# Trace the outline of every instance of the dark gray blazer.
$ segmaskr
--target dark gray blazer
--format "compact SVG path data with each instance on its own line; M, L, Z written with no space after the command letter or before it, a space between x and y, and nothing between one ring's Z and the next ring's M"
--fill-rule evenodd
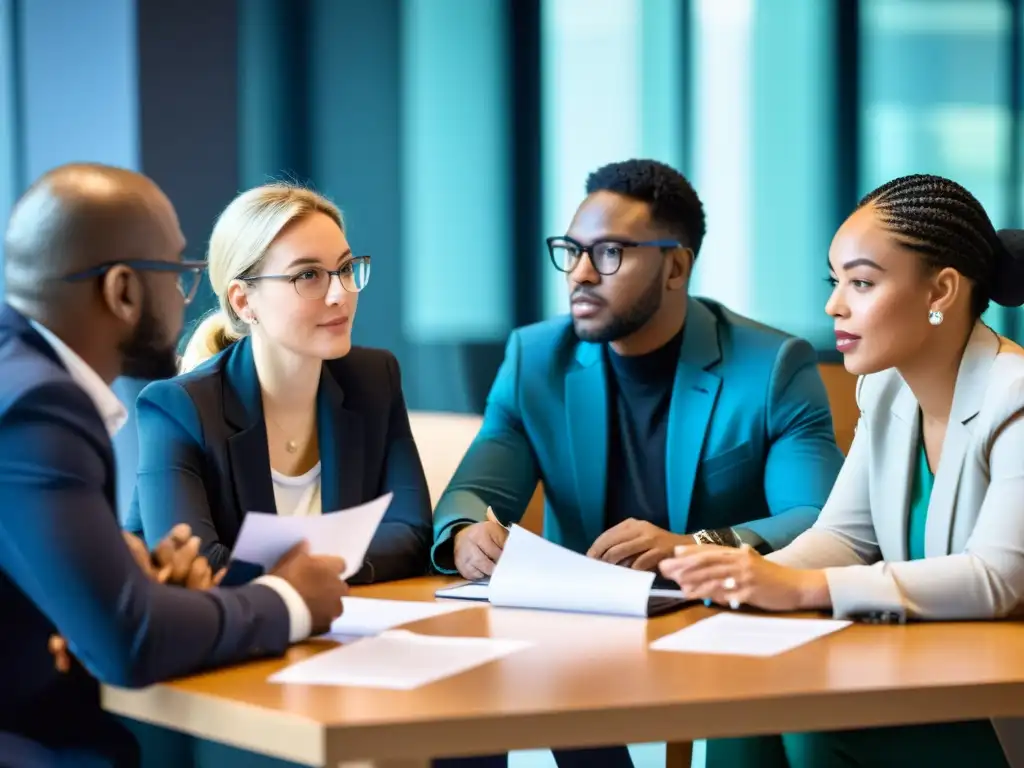
M139 464L135 499L125 523L129 530L142 530L149 545L157 543L176 523L188 523L203 542L203 553L216 569L227 564L246 512L276 513L262 398L250 341L246 337L186 375L148 385L138 398ZM363 570L352 579L353 584L420 576L427 572L432 535L431 502L422 466L411 432L396 359L384 350L354 347L346 357L324 363L317 399L317 425L321 466L321 495L323 511L330 512L367 502L390 490L395 496L370 546Z

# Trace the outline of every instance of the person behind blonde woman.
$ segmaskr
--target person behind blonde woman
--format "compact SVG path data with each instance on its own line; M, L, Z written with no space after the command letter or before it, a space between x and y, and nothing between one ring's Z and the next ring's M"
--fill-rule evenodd
M427 572L432 535L430 502L423 469L411 433L397 360L390 352L351 345L359 295L370 277L370 257L352 249L341 213L333 203L308 189L279 182L251 189L232 201L217 220L209 244L208 273L220 307L197 327L182 357L182 376L149 384L138 398L139 464L135 497L125 527L142 529L147 542L158 542L177 523L187 523L203 543L203 554L215 570L226 565L246 513L253 511L298 516L318 515L348 508L392 491L394 498L370 546L363 569L350 581L366 583L421 575Z
M751 550L708 546L682 547L660 566L691 597L734 607L744 604L771 611L829 610L838 618L864 618L875 621L999 619L1018 611L1024 594L1024 350L987 327L980 319L991 300L1008 307L1024 304L1024 231L996 231L979 202L961 186L940 176L916 175L893 180L867 195L834 237L828 258L833 291L825 309L834 320L837 346L850 372L860 375L856 393L861 415L851 450L817 522L787 546L763 558ZM1007 766L1007 759L992 721L980 721L708 742L707 766L883 766L938 765Z

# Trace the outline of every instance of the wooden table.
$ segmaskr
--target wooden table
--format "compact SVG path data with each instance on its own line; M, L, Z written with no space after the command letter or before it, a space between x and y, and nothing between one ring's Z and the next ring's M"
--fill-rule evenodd
M407 626L426 634L507 637L536 641L535 646L458 676L409 692L315 686L283 686L265 682L272 672L334 645L316 640L291 649L283 659L251 663L137 691L104 688L103 701L107 710L183 732L309 765L426 766L428 757L498 753L518 749L690 740L711 737L1024 715L1024 623L921 624L901 627L857 625L783 655L765 659L650 652L648 642L714 613L701 606L649 621L547 612L506 610L480 606ZM427 578L356 589L356 595L429 601L444 579Z

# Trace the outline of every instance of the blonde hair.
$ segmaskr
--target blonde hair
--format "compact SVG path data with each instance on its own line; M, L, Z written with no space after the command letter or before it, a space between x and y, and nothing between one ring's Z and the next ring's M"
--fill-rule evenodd
M238 317L227 298L228 288L233 280L256 273L262 265L267 251L283 230L291 223L315 213L322 213L330 217L344 233L345 229L342 214L333 203L309 189L300 186L279 182L253 188L236 197L219 216L214 226L209 245L207 270L210 282L219 302L219 308L204 318L194 330L181 359L180 370L185 373L222 351L249 332L249 326Z

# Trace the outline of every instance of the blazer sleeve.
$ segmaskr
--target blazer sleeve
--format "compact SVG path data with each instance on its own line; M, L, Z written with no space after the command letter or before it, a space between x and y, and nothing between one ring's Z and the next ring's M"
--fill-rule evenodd
M386 455L381 493L392 492L394 497L367 551L366 566L351 580L352 584L392 580L424 575L428 570L432 533L430 496L420 457L412 433L402 387L400 367L394 356L387 354L387 371L391 394L388 424Z
M452 539L459 526L485 521L487 507L491 506L499 519L508 524L519 521L525 512L539 480L539 471L534 452L523 425L519 399L519 382L521 357L519 333L513 331L506 346L505 357L489 393L482 426L440 499L434 514L434 532L433 565L443 573L455 573Z
M289 641L289 619L285 603L271 588L256 584L237 589L217 589L202 593L154 583L139 569L125 544L105 488L109 480L103 454L106 438L91 402L80 388L68 382L54 382L36 387L10 406L0 421L0 485L6 493L0 509L0 566L67 640L73 653L95 677L109 684L134 687L261 655L283 653Z
M835 441L831 412L826 391L817 367L816 355L808 342L791 337L781 346L770 383L768 414L768 438L770 442L764 473L764 491L772 516L742 524L743 528L753 531L775 550L785 546L814 523L826 501L843 463L843 456Z
M187 523L202 542L202 553L215 571L226 566L230 558L230 549L221 543L213 519L204 480L203 436L198 414L190 396L179 383L172 379L151 384L140 393L136 406L139 437L139 459L134 503L138 508L129 515L129 519L141 519L146 544L154 548L178 523Z
M892 611L911 618L938 620L969 620L1003 618L1014 612L1024 597L1024 397L1024 382L1018 381L1012 388L1011 400L1015 405L1004 410L1005 416L997 420L989 450L989 483L973 530L962 553L918 560L826 568L826 573L835 616L841 617L864 611Z
M862 414L858 422L849 453L825 505L813 527L800 535L789 545L768 555L768 559L779 564L802 569L816 569L834 566L861 565L876 562L881 556L871 513L869 490L869 438L866 421ZM863 378L857 388L859 404Z

